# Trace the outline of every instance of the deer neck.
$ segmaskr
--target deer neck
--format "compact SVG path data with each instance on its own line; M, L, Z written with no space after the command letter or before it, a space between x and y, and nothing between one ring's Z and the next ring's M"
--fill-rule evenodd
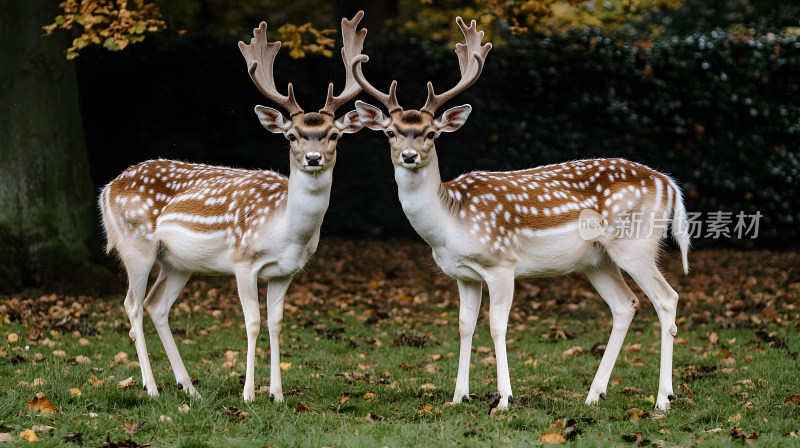
M404 212L415 231L432 247L443 246L453 221L450 211L443 202L441 196L443 189L438 162L438 157L434 149L432 149L429 163L423 167L415 170L410 170L400 166L395 166L395 177L398 187L398 194Z
M285 219L285 234L300 243L306 243L318 233L329 204L332 182L332 175L333 167L323 171L310 173L299 169L290 168Z

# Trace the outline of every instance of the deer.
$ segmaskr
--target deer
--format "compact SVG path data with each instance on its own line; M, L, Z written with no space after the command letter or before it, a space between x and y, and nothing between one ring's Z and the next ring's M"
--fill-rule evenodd
M349 61L361 52L367 29L356 30L364 12L360 11L350 20L342 19L343 48L341 52L346 72L345 86L339 95L333 96L333 83L329 83L325 105L317 112L305 113L294 97L293 85L289 82L286 96L277 90L273 75L274 61L282 43L267 41L267 22L261 22L249 44L238 42L251 79L264 96L287 111L289 119L276 109L259 105L254 109L262 126L269 132L282 134L289 142L289 176L266 170L248 170L170 160L149 160L128 168L103 188L99 200L107 242L107 254L116 251L127 274L129 285L124 304L131 327L129 335L135 344L144 388L150 396L158 396L143 333L143 309L149 313L171 364L179 390L185 390L191 398L200 398L182 361L169 327L169 310L193 273L234 276L243 312L247 337L246 373L243 394L245 403L254 400L255 348L261 325L257 282L259 278L267 279L267 321L270 343L270 398L277 402L283 401L279 353L284 297L294 274L303 267L316 250L320 237L320 228L329 203L338 139L341 134L353 133L363 128L354 109L336 120L335 112L362 91L354 79ZM146 294L150 270L156 263L159 268L158 276Z
M414 229L431 248L434 260L443 273L456 280L460 299L459 312L460 351L453 403L470 401L469 384L471 344L480 308L483 282L489 291L489 325L496 357L499 410L505 410L513 399L506 348L506 335L516 278L547 277L582 270L611 310L614 326L585 402L589 406L605 398L611 372L640 301L625 283L621 270L629 274L653 303L661 326L661 349L657 409L667 410L674 397L672 382L673 340L678 329L675 324L678 296L663 277L657 265L662 238L667 237L666 218L672 216L672 233L680 248L684 272L688 273L687 253L690 243L686 228L687 218L680 189L670 177L634 162L615 158L573 161L518 171L500 172L475 171L442 183L435 141L443 133L454 132L463 126L472 110L470 104L450 108L436 118L436 110L477 81L492 43L481 44L483 34L473 20L468 28L459 16L456 21L466 41L455 46L462 77L452 89L437 95L431 82L427 83L427 100L420 110L405 110L398 104L395 79L386 94L373 87L363 75L362 64L370 59L364 53L351 60L354 76L365 92L385 105L388 116L381 109L361 101L355 103L361 122L369 129L381 131L387 136L401 208ZM645 221L635 236L614 223L633 213L662 218Z

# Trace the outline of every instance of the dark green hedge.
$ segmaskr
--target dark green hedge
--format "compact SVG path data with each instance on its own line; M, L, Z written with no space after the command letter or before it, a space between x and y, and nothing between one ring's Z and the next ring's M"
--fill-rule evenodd
M800 166L800 42L795 37L737 37L721 30L640 42L616 41L591 28L582 32L534 41L512 41L491 51L479 83L446 107L469 102L475 108L466 126L456 133L441 136L437 145L445 181L465 171L519 169L570 159L617 156L629 158L672 175L685 190L688 210L706 213L717 210L763 214L758 240L700 240L697 246L726 244L783 246L797 243L800 208L798 189ZM253 104L267 104L250 83L236 45L208 48L185 43L187 48L165 50L152 44L122 56L99 56L81 64L82 87L94 177L98 185L112 178L129 163L155 156L286 170L284 139L265 133L252 114ZM413 234L397 202L386 140L381 134L366 130L341 140L331 207L324 226L326 234L377 235ZM398 97L405 108L419 108L425 100L425 82L432 80L439 91L449 88L458 80L457 60L451 49L431 47L370 32L365 51L372 58L363 68L370 81L385 89L393 77L399 80ZM292 80L307 111L322 103L325 83L330 77L340 86L343 71L338 61L326 59L282 60L279 55L278 85ZM104 113L113 101L121 101L138 124L119 124L119 117ZM127 76L131 79L118 97L97 96L104 83L118 83ZM109 153L107 144L111 139L119 152ZM157 67L153 89L146 83Z

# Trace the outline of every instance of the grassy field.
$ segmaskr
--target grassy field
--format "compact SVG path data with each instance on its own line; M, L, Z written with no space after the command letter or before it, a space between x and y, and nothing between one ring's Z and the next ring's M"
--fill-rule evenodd
M429 250L421 243L405 241L355 241L325 238L314 262L296 278L287 298L281 347L285 404L268 400L269 346L265 324L258 341L255 403L245 404L241 398L246 344L242 316L232 279L199 277L191 281L173 310L171 324L183 358L204 399L193 402L177 387L153 325L146 319L147 342L162 395L151 399L141 388L141 378L122 303L124 286L116 297L4 296L0 315L0 446L211 447L293 447L530 446L553 442L579 446L739 446L747 442L763 446L799 446L800 429L800 256L793 252L697 251L689 255L693 272L683 277L675 252L663 256L664 274L681 295L673 379L678 397L667 413L653 411L653 396L657 390L659 348L657 320L649 302L639 293L641 304L613 373L607 400L592 408L583 404L611 328L609 310L582 275L519 281L508 332L509 360L516 401L506 413L491 409L496 373L488 328L486 294L472 351L471 402L451 407L458 356L458 301L455 283L435 272Z

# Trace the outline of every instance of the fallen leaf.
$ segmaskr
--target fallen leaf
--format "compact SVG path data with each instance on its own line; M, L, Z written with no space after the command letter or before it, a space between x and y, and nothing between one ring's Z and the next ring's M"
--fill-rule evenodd
M43 414L47 414L53 412L58 413L62 412L57 408L50 402L48 398L40 393L37 393L33 400L26 402L27 406L32 410L39 410Z
M584 351L584 349L580 346L575 346L571 348L570 348L565 351L561 355L563 359L568 359L566 358L581 356Z
M131 376L119 382L118 385L121 388L128 388L132 387L136 385L136 382L132 376Z
M634 421L637 421L646 416L646 415L645 411L641 408L632 408L625 412L629 418Z
M372 400L377 398L377 394L373 392L367 392L363 394L362 398L366 400Z
M35 432L30 429L26 429L21 432L19 436L22 439L28 442L34 442L38 441L38 437L36 436Z
M635 366L639 367L644 366L644 363L642 358L635 358L632 362L633 366Z
M0 433L0 443L10 442L15 440L15 439L11 433Z
M716 344L716 343L719 339L719 335L715 332L712 332L709 336L709 340L711 344Z
M558 433L546 433L548 434L543 434L538 437L539 441L546 444L561 444L566 441L563 435Z
M294 411L296 415L297 414L304 413L309 411L310 410L304 403L300 402L298 402Z
M488 347L484 346L480 346L476 348L476 352L479 354L487 354L491 353L491 349Z
M90 379L88 380L93 386L98 387L103 385L104 384L104 380L102 380L98 379L95 375L91 375Z
M159 423L166 422L172 422L172 418L170 416L161 414L159 418Z
M128 353L124 352L119 352L115 355L114 360L114 362L119 364L120 363L124 363L128 361L128 357L129 357Z
M188 413L190 410L190 408L188 404L184 403L178 409L178 411L184 413Z
M81 396L82 394L81 390L77 388L70 388L69 391L71 395L76 396Z
M741 413L737 413L737 414L733 416L728 419L728 422L736 422L742 419Z
M784 404L789 404L796 405L800 404L800 395L791 395L785 399Z
M56 430L56 428L51 426L45 425L33 425L31 429L36 433L45 433L52 432Z
M430 383L425 383L420 386L420 389L425 390L432 390L436 389L436 386Z
M361 370L367 370L372 367L371 366L370 364L357 364L357 367Z
M89 363L91 362L91 359L89 357L82 355L78 355L77 357L76 355L75 361L80 364Z
M229 417L237 423L244 419L250 415L248 413L236 407L231 406L229 407L223 407L222 410L223 414Z
M11 344L18 342L19 338L19 336L15 333L10 333L7 338L8 343Z
M292 367L292 363L290 362L280 362L279 365L281 371L287 371Z
M146 423L146 421L134 422L136 421L124 421L123 424L118 427L119 429L123 429L127 435L130 440L134 434L141 430Z
M66 352L63 350L55 350L52 352L53 356L63 357L66 356Z

